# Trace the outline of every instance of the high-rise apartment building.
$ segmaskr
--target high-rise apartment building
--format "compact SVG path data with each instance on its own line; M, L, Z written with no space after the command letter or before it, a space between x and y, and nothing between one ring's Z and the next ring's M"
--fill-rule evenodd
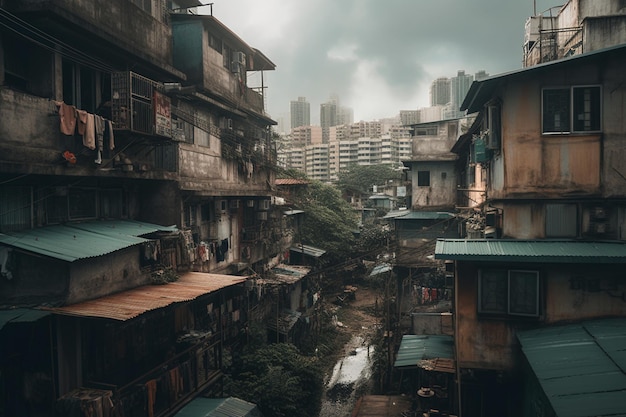
M479 81L483 79L485 79L489 77L489 74L484 70L479 70L479 71L475 73L474 78L475 81Z
M354 112L352 108L342 106L338 108L338 109L337 125L348 125L353 123L354 121Z
M291 141L294 145L299 146L304 146L312 144L317 144L322 143L322 128L319 126L314 126L311 125L307 126L302 126L292 129L290 136Z
M323 140L326 144L329 139L329 131L330 127L338 125L337 120L338 119L337 104L335 101L329 101L320 105L320 124L322 128Z
M459 113L458 117L462 117L463 113L459 110L462 103L473 81L473 76L469 74L465 74L465 70L459 70L456 77L451 77L451 98L452 110Z
M420 114L419 110L401 110L400 113L400 120L402 125L405 126L420 123Z
M310 103L306 101L306 97L298 97L297 101L291 101L290 104L291 128L292 129L302 126L308 126L311 124L310 119Z
M451 100L451 79L444 77L440 77L433 81L430 88L430 98L431 106L444 105L448 104Z

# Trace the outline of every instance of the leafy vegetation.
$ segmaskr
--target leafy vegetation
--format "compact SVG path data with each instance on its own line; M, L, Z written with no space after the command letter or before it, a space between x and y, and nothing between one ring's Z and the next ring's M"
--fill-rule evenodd
M357 227L358 215L347 202L343 200L339 191L333 186L324 184L318 181L312 181L309 185L291 197L294 207L305 211L303 222L300 226L300 232L297 238L304 244L322 248L327 252L326 258L328 263L340 262L350 255L354 242L354 231Z
M262 345L254 344L246 348L243 355L233 360L230 376L227 380L227 391L232 395L257 404L264 415L279 417L296 415L306 417L315 417L318 413L323 392L323 372L316 358L302 355L294 345L285 343Z
M394 171L389 165L379 164L377 165L351 165L348 169L341 171L338 175L337 187L344 193L357 194L371 194L373 185L382 186L387 184L389 180L400 179L401 175L399 171Z

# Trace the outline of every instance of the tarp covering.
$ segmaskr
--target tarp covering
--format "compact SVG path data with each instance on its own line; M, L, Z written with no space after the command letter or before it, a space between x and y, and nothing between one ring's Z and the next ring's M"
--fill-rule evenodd
M518 332L518 337L523 352L556 415L564 417L619 416L626 416L626 318L587 321L579 323Z
M244 282L247 277L194 272L189 272L182 276L177 281L162 285L147 285L100 298L66 306L47 309L57 314L86 317L103 318L123 321L134 318L146 312L171 305L178 302L187 302L209 293Z
M163 226L127 220L115 220L111 221L94 221L79 223L71 223L19 231L0 235L0 243L34 253L65 261L72 262L82 259L100 256L122 249L150 241L139 236L142 236L159 231L175 232L177 228L170 226Z

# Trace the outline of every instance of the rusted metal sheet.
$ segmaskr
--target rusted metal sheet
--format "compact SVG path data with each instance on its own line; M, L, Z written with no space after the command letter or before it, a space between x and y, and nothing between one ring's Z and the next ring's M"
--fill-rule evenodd
M352 417L400 417L406 414L403 413L410 411L411 407L411 398L406 396L394 396L372 395L366 395L359 399L352 413Z
M102 318L125 321L136 317L146 312L181 302L188 302L197 298L202 295L244 282L247 277L194 272L189 272L182 276L177 281L162 285L148 285L81 303L48 309L54 313L73 316Z

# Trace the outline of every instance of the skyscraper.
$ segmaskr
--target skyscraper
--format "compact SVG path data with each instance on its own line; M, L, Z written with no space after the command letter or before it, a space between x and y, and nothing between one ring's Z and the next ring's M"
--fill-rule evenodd
M329 128L337 125L338 113L338 107L336 101L332 100L326 103L322 103L320 106L320 123L322 128L323 142L327 143L329 139Z
M298 97L297 101L290 101L291 130L292 129L302 126L310 126L310 103L307 102L305 97Z
M451 77L451 98L452 110L459 113L459 117L462 116L462 112L459 110L462 103L473 81L473 75L465 74L465 70L459 70L456 77Z
M442 77L437 79L432 82L430 90L431 106L444 105L449 104L451 97L451 80L448 78Z
M489 74L484 70L479 70L479 71L475 73L474 78L475 81L479 81L481 80L489 77Z

